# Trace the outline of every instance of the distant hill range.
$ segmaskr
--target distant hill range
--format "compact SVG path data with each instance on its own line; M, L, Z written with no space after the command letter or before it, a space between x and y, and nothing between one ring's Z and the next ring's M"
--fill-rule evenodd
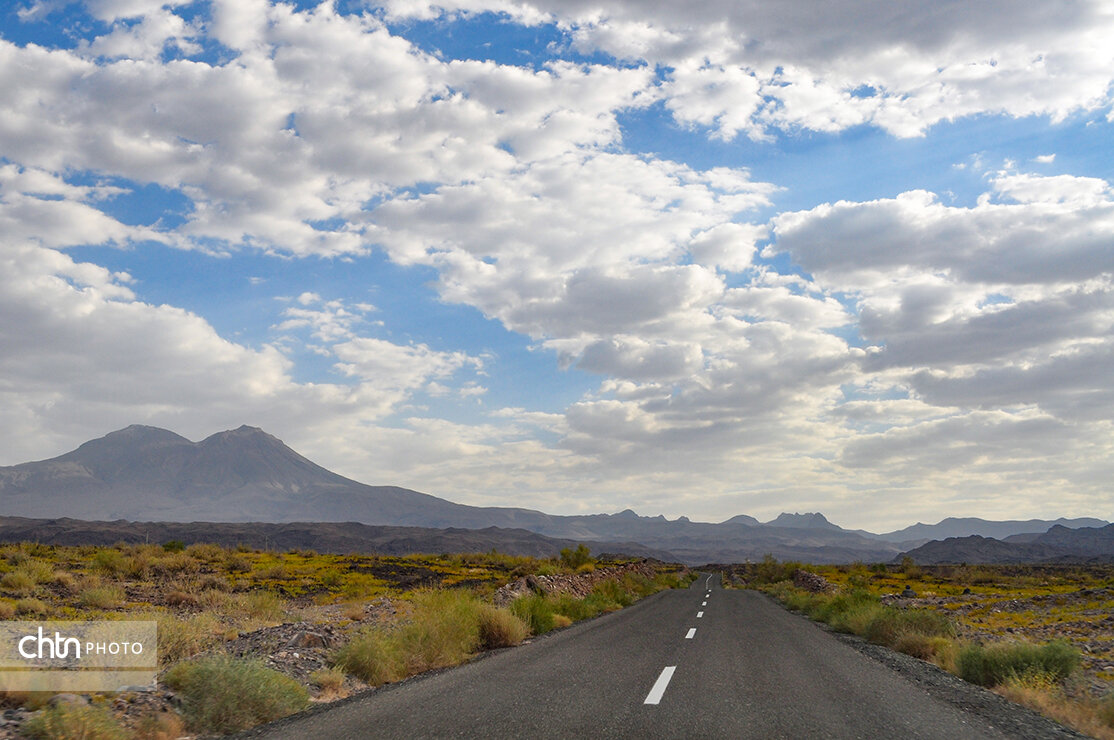
M1089 518L1046 520L1033 519L1029 520L990 521L977 518L960 518L948 517L936 524L928 524L918 523L900 530L879 535L884 540L900 543L905 546L950 538L976 536L999 539L1024 534L1040 534L1046 532L1054 525L1073 529L1083 527L1100 527L1109 523L1101 519Z
M563 548L575 548L580 542L546 537L527 530L490 527L485 529L431 528L368 525L352 522L328 523L320 522L260 523L87 521L71 519L36 519L0 516L0 542L34 542L51 545L98 545L181 542L186 545L201 542L275 550L309 549L329 553L372 552L389 555L432 553L487 552L494 549L507 554L540 557L557 556ZM597 554L609 553L671 561L673 554L632 543L598 542L592 550Z
M1114 563L1114 523L1100 527L1071 528L1057 524L1041 534L1023 533L1000 539L978 536L956 537L926 543L906 553L920 564L932 564L1079 563Z
M247 426L213 435L197 443L164 429L135 425L91 441L57 458L0 468L0 517L18 517L57 521L26 526L28 532L69 528L91 537L116 520L131 522L199 522L299 524L303 532L326 541L348 536L340 528L318 529L304 523L353 523L374 527L415 527L430 530L481 530L489 534L484 543L464 544L463 535L455 533L459 545L428 546L428 550L529 548L522 531L561 541L595 543L593 551L624 547L632 554L655 554L689 563L736 562L761 559L764 555L815 562L886 561L933 536L999 534L1005 524L1011 533L1042 533L1058 522L988 522L976 519L947 519L936 525L918 525L882 535L842 529L818 513L784 514L765 524L744 514L716 524L642 516L628 510L615 514L559 516L522 508L471 507L395 486L372 486L348 479L313 463L261 429ZM386 548L390 533L359 530L360 548ZM1066 527L1104 525L1102 520L1058 520ZM332 548L300 541L294 547ZM82 528L71 520L98 524ZM210 525L193 524L202 531Z

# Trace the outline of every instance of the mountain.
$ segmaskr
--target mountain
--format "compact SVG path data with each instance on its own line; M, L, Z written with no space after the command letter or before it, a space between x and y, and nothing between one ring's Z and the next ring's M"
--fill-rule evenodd
M1061 563L1114 562L1114 523L1101 527L1089 527L1071 528L1057 524L1039 536L1007 541L975 535L928 542L903 554L920 564L952 564L956 563L987 564L1022 563Z
M960 518L948 517L933 525L918 523L903 529L878 535L882 540L914 546L932 540L943 540L947 538L977 536L1002 540L1013 535L1045 533L1053 526L1060 526L1072 528L1105 526L1109 522L1093 518L1042 520L1035 519L1029 520L990 521L978 518Z
M752 526L757 526L761 523L755 518L748 515L741 514L732 517L721 523L724 524L742 524Z
M758 560L768 553L780 558L832 562L889 560L899 551L898 546L843 530L817 514L783 515L767 526L744 514L717 524L641 516L629 510L614 514L555 516L528 509L467 506L395 486L371 486L340 476L306 459L263 430L249 426L218 433L196 443L162 428L134 425L86 443L72 452L47 460L0 468L0 515L45 519L112 520L178 522L357 522L365 525L476 529L523 529L551 538L592 543L638 543L654 550L671 552L686 563Z
M485 552L495 549L508 554L541 557L556 556L563 548L576 547L577 541L548 538L523 529L464 529L456 528L440 529L366 525L353 522L333 523L309 522L281 523L260 523L85 521L70 519L33 519L18 517L0 517L0 542L32 541L52 545L109 545L117 543L164 543L176 540L188 545L198 542L213 542L227 546L244 546L274 550L309 549L331 553L370 552L392 555L449 552ZM675 560L673 554L632 543L602 542L592 548L596 554L611 553L669 561Z
M766 526L779 527L813 529L839 530L843 529L828 521L824 515L819 513L791 514L783 512L773 520L766 523Z

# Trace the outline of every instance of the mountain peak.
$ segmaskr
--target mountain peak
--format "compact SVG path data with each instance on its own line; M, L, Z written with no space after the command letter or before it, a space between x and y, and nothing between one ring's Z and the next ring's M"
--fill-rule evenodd
M201 441L199 445L205 447L218 446L222 447L230 445L236 446L246 444L264 447L274 447L286 449L286 445L279 439L260 428L247 425L243 425L235 429L218 432L213 434Z
M722 524L741 524L749 526L756 526L760 524L758 520L751 516L744 514L740 514L723 521Z
M838 529L840 528L828 521L824 515L818 512L794 513L791 514L783 512L775 519L766 523L769 526L799 528L832 529Z
M134 424L84 443L75 450L62 456L62 458L82 457L91 454L102 455L113 451L119 454L132 450L141 449L152 446L177 445L188 445L192 444L189 440L171 431L153 426Z

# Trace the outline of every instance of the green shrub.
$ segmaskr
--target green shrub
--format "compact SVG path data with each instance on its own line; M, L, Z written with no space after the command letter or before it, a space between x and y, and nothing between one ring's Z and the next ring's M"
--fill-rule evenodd
M266 666L260 661L217 655L179 663L170 668L164 675L164 682L181 695L187 724L195 732L229 734L303 710L309 705L308 692L296 681Z
M183 552L186 548L185 544L180 540L171 540L163 543L162 548L165 552L172 553Z
M954 628L946 616L933 611L920 609L910 610L901 610L881 607L881 611L866 626L865 631L860 633L871 642L891 647L895 646L900 638L906 635L920 635L925 637L948 636L954 635Z
M396 636L401 652L405 656L410 673L454 665L461 662L478 649L480 643L479 620L480 602L470 593L458 590L428 590L416 593L413 597L414 610L409 621L403 624Z
M877 636L877 626L887 621L887 610L883 605L875 601L862 601L845 604L843 609L839 611L832 611L829 616L829 624L837 631L864 636L874 642L879 641L868 636L873 632Z
M92 570L109 576L115 576L123 572L125 565L125 557L121 552L115 549L99 549L93 557L90 566Z
M756 564L752 570L750 580L756 584L772 584L787 580L792 580L797 571L803 567L801 563L793 561L782 563L768 553L761 563Z
M1042 645L1023 643L1001 643L988 646L968 645L960 650L956 659L957 672L960 677L969 682L988 687L1000 685L1010 678L1034 672L1041 672L1060 680L1064 679L1078 667L1080 660L1079 652L1066 641L1058 640Z
M937 659L943 654L948 652L952 643L949 638L940 636L931 636L915 633L905 633L898 636L894 643L890 646L895 650L926 661Z
M631 605L636 601L636 596L628 590L618 580L610 579L595 583L587 599L596 600L600 605L600 611L611 611Z
M560 558L562 565L570 569L575 570L585 565L593 562L591 557L589 548L583 544L579 544L575 550L569 548L565 548L560 551Z
M398 680L404 676L404 669L397 645L388 635L375 628L364 632L338 650L333 657L333 664L341 670L373 686Z
M528 625L532 633L538 635L551 631L554 627L554 608L552 603L544 597L536 594L530 594L514 600L511 605L511 612Z
M21 728L24 735L31 738L77 740L123 740L131 736L129 732L117 722L109 710L103 707L65 703L60 703L44 710L27 721Z

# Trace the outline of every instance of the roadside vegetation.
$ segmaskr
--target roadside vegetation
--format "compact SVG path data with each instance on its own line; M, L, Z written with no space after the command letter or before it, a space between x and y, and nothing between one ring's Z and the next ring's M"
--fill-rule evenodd
M174 690L173 702L164 691L134 696L102 695L57 703L44 693L0 693L0 706L17 711L23 735L44 738L163 738L233 732L304 709L309 703L335 700L360 690L462 662L483 651L514 646L535 635L622 607L660 589L687 585L691 578L684 567L619 560L598 561L583 544L552 558L517 557L496 552L399 556L318 553L311 550L269 551L248 548L169 542L160 544L64 547L25 543L0 545L0 619L151 620L158 622L160 685ZM503 593L496 606L498 590L515 583L523 590ZM290 637L306 641L288 646Z
M1094 737L1114 740L1114 591L1114 566L918 566L909 558L898 564L807 565L766 558L760 563L732 566L727 577L737 586L756 588L777 598L789 608L829 625L833 630L858 635L871 642L920 658Z

